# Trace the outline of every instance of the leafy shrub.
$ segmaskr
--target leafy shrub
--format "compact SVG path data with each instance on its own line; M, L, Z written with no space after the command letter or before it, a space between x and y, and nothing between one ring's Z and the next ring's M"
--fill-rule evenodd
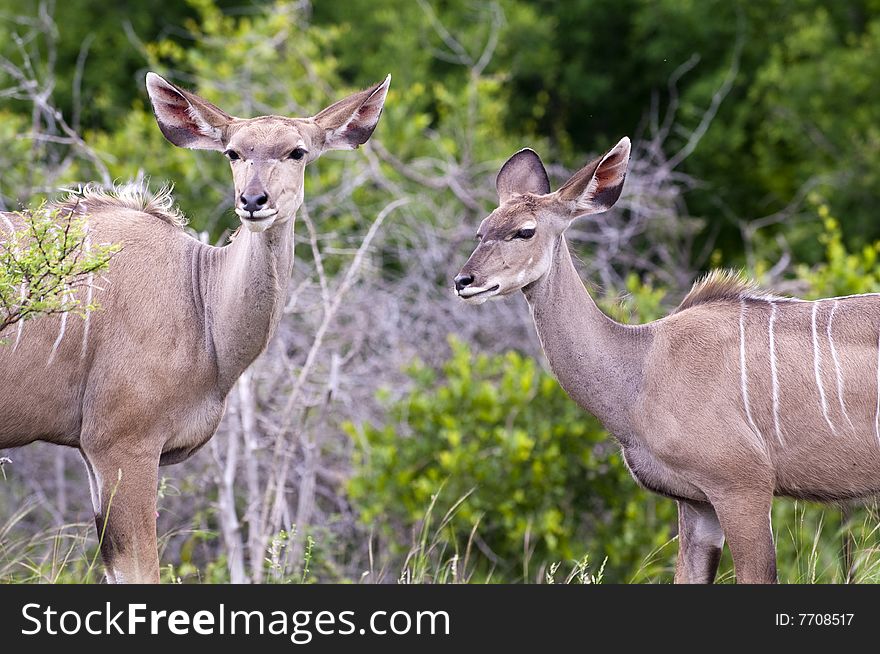
M435 495L440 516L470 492L450 521L446 536L462 551L474 526L479 522L475 538L480 549L495 566L494 579L516 579L528 569L528 558L535 562L535 570L554 561L607 556L606 579L625 582L638 570L646 556L669 539L675 504L640 490L628 473L617 445L594 418L582 411L535 361L512 351L500 356L473 355L467 345L451 338L452 354L439 375L417 362L409 370L413 389L398 401L387 401L388 415L385 425L348 425L348 431L361 445L356 452L349 492L365 523L373 525L393 543L409 543L406 533L417 526Z
M811 297L824 297L876 292L880 289L880 268L878 268L878 252L880 252L880 242L862 246L854 252L850 252L845 245L840 223L832 214L828 206L820 196L814 195L809 198L815 207L823 229L817 240L825 247L825 260L812 268L802 265L797 267L797 277L809 284L809 293Z
M42 206L35 211L18 214L22 224L17 230L0 232L0 332L16 323L40 316L65 312L83 313L99 308L94 302L84 305L76 295L77 289L88 285L90 276L107 268L110 258L120 248L109 244L93 244L89 242L85 220L73 211Z

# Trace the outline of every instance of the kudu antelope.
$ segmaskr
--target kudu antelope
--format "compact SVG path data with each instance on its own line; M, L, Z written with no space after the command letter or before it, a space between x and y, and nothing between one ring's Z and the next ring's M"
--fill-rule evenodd
M88 291L102 308L81 320L44 318L24 324L0 350L3 394L0 400L0 448L16 447L40 440L78 448L86 465L108 581L158 582L156 523L158 467L187 459L211 438L223 414L226 397L238 377L266 347L280 320L293 263L293 219L303 200L304 167L330 149L354 149L369 139L380 117L391 78L338 102L310 118L261 117L250 119L234 118L203 99L148 72L146 86L159 127L167 139L179 147L223 151L230 161L234 183L235 211L244 227L227 247L217 248L203 244L186 233L167 193L151 199L132 192L111 194L88 190L66 206L86 216L91 241L121 244L122 250L112 259L106 280L94 280ZM11 222L17 216L0 214L0 227Z
M621 195L630 153L630 141L625 138L603 156L584 167L553 194L543 164L534 150L516 152L501 168L496 183L500 206L484 219L477 234L480 243L453 282L459 298L476 304L522 290L530 308L543 349L560 384L581 407L596 416L618 440L633 477L645 488L678 500L679 546L675 582L710 582L714 580L725 538L731 550L738 583L776 582L775 552L769 514L774 495L825 501L847 500L880 492L880 298L877 294L807 301L764 294L732 274L714 273L697 283L673 313L648 325L628 326L609 319L596 305L576 272L564 233L574 219L608 210Z

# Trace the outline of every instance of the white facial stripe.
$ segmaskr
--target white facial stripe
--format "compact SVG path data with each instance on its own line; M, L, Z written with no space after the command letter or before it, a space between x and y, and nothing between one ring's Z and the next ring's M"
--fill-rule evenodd
M520 228L521 229L536 229L537 225L538 224L534 221L527 221L527 222L523 224Z
M819 303L814 303L812 309L812 336L814 356L814 370L815 378L820 398L822 412L825 420L831 429L832 433L836 434L836 430L829 416L827 402L821 377L821 355L817 332L817 314ZM880 398L880 392L877 397Z
M779 406L779 385L776 361L775 344L774 326L777 310L777 305L773 302L769 302L771 308L771 312L768 329L769 335L769 346L771 373L772 401L773 408L774 426L777 438L781 445L785 444L780 427Z
M745 412L750 428L757 439L760 447L764 449L764 439L753 419L750 409L748 393L748 388L745 349L745 328L744 321L746 310L746 303L744 299L741 299L741 309L739 321L740 343L740 361L741 383L741 391Z
M834 301L829 316L827 326L827 336L834 365L837 384L837 389L840 407L842 414L849 424L852 429L853 424L848 415L845 406L843 377L839 359L836 350L832 336L832 323L834 315L838 302Z

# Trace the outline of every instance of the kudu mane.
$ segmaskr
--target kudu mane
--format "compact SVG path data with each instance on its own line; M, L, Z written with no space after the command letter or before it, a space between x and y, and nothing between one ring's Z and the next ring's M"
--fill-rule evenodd
M781 301L797 301L797 298L781 297L763 290L753 281L745 278L738 271L721 269L711 271L703 277L695 282L691 289L672 313L679 313L690 308L712 302L723 302L738 303L742 300Z
M113 209L128 209L138 211L159 219L179 229L183 229L187 223L187 219L173 202L173 185L165 184L153 193L146 182L131 182L107 188L91 182L77 189L71 189L66 197L54 205L59 209L85 215Z

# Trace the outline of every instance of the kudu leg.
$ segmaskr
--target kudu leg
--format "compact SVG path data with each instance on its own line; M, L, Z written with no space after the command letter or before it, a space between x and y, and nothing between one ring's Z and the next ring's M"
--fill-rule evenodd
M678 500L679 549L674 580L677 583L712 583L715 579L721 556L724 540L724 536L718 517L710 504Z
M99 519L102 514L101 503L101 490L96 473L87 455L80 449L80 453L86 468L88 477L91 501L98 531L99 543L103 532L103 518ZM105 572L108 583L116 583L116 580L110 567L105 564Z
M717 514L733 558L737 583L743 584L770 583L777 583L776 556L771 527L770 512L773 497L771 492L750 494L739 489L712 498L712 504Z
M124 456L115 456L111 453L87 454L87 466L94 477L99 493L100 508L95 517L102 557L107 571L108 581L122 583L159 583L159 569L156 528L156 516L158 473L158 458L150 456L135 457L128 453Z

